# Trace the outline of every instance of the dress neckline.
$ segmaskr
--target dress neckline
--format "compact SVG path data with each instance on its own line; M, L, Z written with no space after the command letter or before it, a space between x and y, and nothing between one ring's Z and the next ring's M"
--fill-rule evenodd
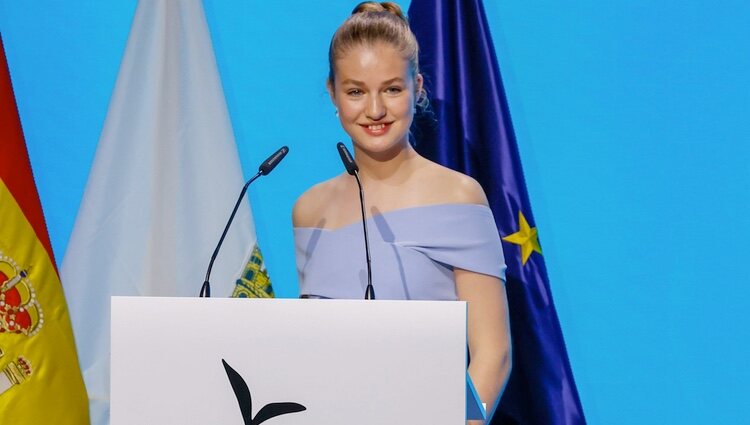
M390 210L366 217L366 221L372 221L374 217L383 217L397 214L417 211L432 208L440 208L463 207L490 210L490 209L487 205L471 203L440 203L438 204L434 204L422 205L398 208ZM323 231L334 233L362 223L358 220L335 228L331 228L308 226L295 226L294 230Z

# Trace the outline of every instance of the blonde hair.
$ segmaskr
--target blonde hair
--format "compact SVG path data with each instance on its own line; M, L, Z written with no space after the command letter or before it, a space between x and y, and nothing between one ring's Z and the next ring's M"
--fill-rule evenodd
M344 21L334 34L329 49L329 72L328 81L333 86L335 82L335 61L343 56L353 48L363 45L373 45L380 42L385 43L393 47L402 54L403 58L408 61L413 78L419 73L419 65L418 60L419 50L416 38L409 26L407 18L398 4L391 2L381 2L367 1L358 4L352 12L351 16Z

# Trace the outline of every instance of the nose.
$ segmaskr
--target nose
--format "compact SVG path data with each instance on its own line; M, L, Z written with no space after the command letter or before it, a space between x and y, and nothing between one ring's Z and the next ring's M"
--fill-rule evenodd
M377 121L385 117L386 113L386 108L379 95L373 95L369 100L368 105L366 110L366 114L367 118L372 120Z

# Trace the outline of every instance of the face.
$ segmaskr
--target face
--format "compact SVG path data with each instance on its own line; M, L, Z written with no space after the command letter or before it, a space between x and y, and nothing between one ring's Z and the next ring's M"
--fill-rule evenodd
M422 86L422 75L413 76L408 61L401 56L397 50L386 44L379 43L373 46L359 46L352 49L335 62L335 81L333 85L329 82L328 87L332 100L337 108L341 124L354 143L355 151L365 151L372 155L385 154L402 149L408 145L408 132L413 119L416 95Z

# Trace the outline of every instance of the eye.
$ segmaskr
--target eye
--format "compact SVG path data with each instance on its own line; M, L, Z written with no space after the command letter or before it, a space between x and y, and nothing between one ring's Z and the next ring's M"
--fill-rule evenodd
M391 94L398 94L402 92L403 90L404 89L399 86L391 86L385 89L386 93Z
M348 89L346 92L347 95L355 97L361 96L363 93L363 91L361 89L357 88L351 88L353 89Z

